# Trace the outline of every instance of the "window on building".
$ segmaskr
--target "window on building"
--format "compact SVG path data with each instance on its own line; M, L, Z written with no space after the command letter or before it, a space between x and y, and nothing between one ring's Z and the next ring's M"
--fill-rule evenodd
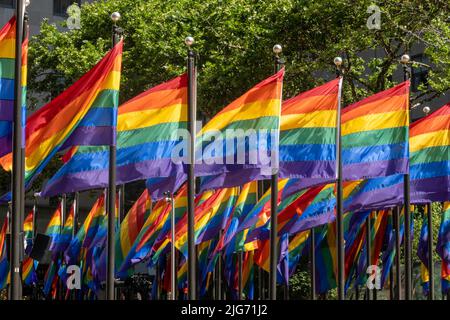
M420 85L424 85L427 86L428 84L428 74L429 70L426 66L418 65L419 66L415 66L412 68L411 79L411 88L412 92L417 92ZM423 54L419 54L411 57L411 60L414 61L423 63L427 64L429 63L427 57Z
M67 16L67 8L74 3L81 4L81 0L53 0L53 14L56 16L63 16L63 17Z
M13 8L15 8L16 0L0 0L0 7Z

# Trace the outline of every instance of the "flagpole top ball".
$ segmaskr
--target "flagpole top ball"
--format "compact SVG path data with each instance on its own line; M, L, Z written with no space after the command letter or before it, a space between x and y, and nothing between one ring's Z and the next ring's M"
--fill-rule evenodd
M410 62L410 56L406 54L404 54L403 56L402 54L401 60L400 60L402 64L406 64Z
M113 12L111 15L111 20L115 23L120 20L121 16L119 12Z
M343 61L341 57L335 57L333 61L336 66L339 67L341 66Z
M189 47L193 45L195 41L193 37L189 36L185 38L185 44Z
M423 111L427 116L431 110L430 107L426 106L423 108Z
M281 53L282 51L282 46L280 44L276 44L275 46L274 44L273 51L276 55L277 55Z

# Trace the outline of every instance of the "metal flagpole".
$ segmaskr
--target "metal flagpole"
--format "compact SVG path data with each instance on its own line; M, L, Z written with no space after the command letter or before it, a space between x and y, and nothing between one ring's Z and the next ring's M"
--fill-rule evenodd
M432 212L431 203L427 203L426 206L427 213L428 233L428 261L429 283L429 300L434 300L434 293L435 289L434 282L434 273L433 250L433 227Z
M279 254L277 229L278 225L277 221L278 193L278 168L274 168L272 173L271 180L271 203L270 226L270 255L269 294L271 300L276 300L277 271L277 267L278 259ZM274 68L275 73L281 69L283 62L278 55L282 52L282 46L278 44L273 47L274 57Z
M119 187L118 193L119 199L119 221L122 222L125 216L125 184L121 184Z
M73 236L74 238L78 231L78 225L79 207L79 192L75 192L74 197L74 201L73 205L74 207L73 226L72 236Z
M371 264L371 220L370 222L371 216L371 212L368 217L366 219L366 260L367 267L368 269ZM367 300L371 300L371 290L366 285L366 290Z
M393 222L395 230L395 249L396 253L395 258L395 266L396 270L395 272L396 294L396 300L402 300L402 292L401 269L401 249L400 226L400 207L396 206L393 211L393 216L394 220Z
M175 203L173 195L171 192L166 192L166 202L170 202L171 206L171 217L170 215L171 223L171 257L170 255L171 263L170 267L171 269L171 300L176 300L176 285L177 287L176 278L176 261L175 238L176 227L175 220Z
M113 140L109 148L109 172L108 195L108 209L107 213L108 217L107 249L107 266L106 289L106 300L115 300L115 258L115 242L114 244L116 221L115 217L116 215L115 205L116 199L116 148L115 139L116 131L112 134L114 135ZM117 12L111 13L111 18L113 22L112 31L112 41L113 49L119 41L121 30L116 24L120 18L120 14Z
M217 268L216 276L217 290L217 295L216 293L217 300L222 300L222 256L221 252L218 253ZM222 230L220 230L219 233L219 240L222 236Z
M310 232L310 271L311 285L310 283L311 291L311 300L316 300L316 266L315 245L315 229L311 227Z
M405 300L412 300L412 256L411 229L410 194L410 178L409 173L404 175L404 195L405 233L404 241L405 247ZM408 65L410 61L410 57L406 54L401 57L401 62L403 65L404 81L410 80L411 69Z
M195 52L190 48L194 43L194 38L189 36L185 38L185 43L188 48L187 70L188 78L188 123L190 135L190 139L188 147L188 164L187 183L188 203L187 218L188 254L188 298L195 301L197 294L196 269L196 255L194 227L195 206L194 202L195 192L195 174L194 170L195 162L196 111L196 61Z
M238 300L242 300L243 292L243 274L242 276L243 268L243 255L242 251L238 251L237 253L238 261Z
M21 234L22 223L21 218L23 214L24 202L24 190L23 186L24 182L23 161L24 153L22 153L22 142L24 137L22 137L22 89L21 82L22 74L21 70L22 64L22 46L24 15L24 0L17 0L16 5L16 24L15 47L14 99L13 130L13 136L12 191L12 211L11 218L12 222L11 239L11 259L10 266L11 300L22 300L21 292L20 255L23 242L20 238Z
M337 123L336 138L336 149L337 151L336 156L337 170L336 174L337 178L336 187L336 198L337 202L336 209L336 225L337 247L337 265L338 277L337 281L338 295L338 300L345 300L345 246L344 237L343 214L343 194L342 171L342 160L341 153L342 155L341 140L341 109L342 87L343 76L342 63L343 62L341 57L337 57L333 60L336 67L336 73L337 77L341 77L338 101Z

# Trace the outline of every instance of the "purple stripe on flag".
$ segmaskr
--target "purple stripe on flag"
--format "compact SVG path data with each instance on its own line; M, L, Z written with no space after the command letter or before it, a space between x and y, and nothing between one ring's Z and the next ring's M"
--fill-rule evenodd
M174 175L168 177L160 178L151 178L147 181L146 186L150 193L152 200L157 200L161 199L165 197L164 193L169 191L173 194L180 188L187 178L186 173L180 172Z
M47 183L42 191L41 195L45 197L61 194L91 189L108 187L108 168L100 170L95 170L66 174L53 181L51 180ZM171 173L176 176L177 172L182 172L182 165L175 165L169 157L164 159L150 160L138 163L133 163L123 166L117 167L117 176L116 183L121 184L144 179L151 177L157 177L166 176Z
M375 210L392 207L403 203L403 182L391 186L370 191L359 194L354 197L351 197L351 201L344 201L344 211L347 212L352 211L356 212L360 211Z
M12 137L10 136L3 136L5 137L0 137L0 157L1 157L11 152L12 150Z
M412 180L410 189L411 191L411 203L420 204L418 203L439 202L450 201L450 176L443 176L439 177L435 177L426 179Z
M3 121L11 121L13 120L14 100L0 100L0 120Z
M386 176L397 174L408 173L408 159L406 158L397 159L362 163L348 164L343 166L343 180L355 180Z
M335 220L335 216L334 211L327 211L329 212L325 212L303 219L299 219L287 230L291 236L292 235L318 226L330 223ZM279 231L279 235L281 235L283 230Z
M279 177L282 178L334 178L336 173L336 165L335 161L280 161Z
M111 145L113 139L114 127L108 126L93 126L85 127L81 126L83 127L78 127L73 131L69 137L64 143L61 149L64 149L73 146L92 146Z
M290 179L288 183L287 183L282 191L282 195L281 200L285 199L291 195L301 190L308 188L326 184L333 183L335 180L334 176L333 178L296 178Z
M210 189L227 188L229 187L240 186L248 182L258 180L270 179L270 175L263 175L260 168L255 168L251 169L244 169L236 171L225 173L211 177L208 177L208 180L201 184L200 188L200 192Z

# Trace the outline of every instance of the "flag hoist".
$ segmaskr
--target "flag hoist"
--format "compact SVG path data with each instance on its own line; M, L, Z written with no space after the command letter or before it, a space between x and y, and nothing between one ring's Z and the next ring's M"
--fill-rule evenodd
M336 187L336 226L337 248L337 271L338 279L337 283L338 293L338 300L345 300L345 247L344 236L343 213L343 190L342 167L341 118L342 89L343 73L342 58L338 57L334 58L334 63L336 67L336 76L341 78L338 101L336 135Z
M187 216L188 258L188 298L195 301L197 293L196 270L196 252L194 226L194 210L195 206L194 202L195 192L195 175L194 171L195 155L196 115L197 92L196 91L196 53L190 48L194 43L194 38L189 36L185 38L185 43L188 48L187 64L188 86L188 126L190 138L187 150L188 155L187 188L188 202Z
M412 300L412 252L411 229L411 221L410 198L410 179L409 170L404 176L404 193L405 231L405 236L404 240L405 248L405 300ZM411 74L410 59L409 55L405 54L401 57L401 62L403 66L404 81L409 81ZM409 104L407 109L409 110Z
M16 19L15 42L14 81L14 101L13 124L13 156L12 195L12 206L11 255L11 261L10 265L11 283L10 300L21 300L21 278L20 253L22 249L21 231L24 207L24 159L24 152L22 152L23 144L23 133L22 120L24 116L22 106L22 46L24 27L24 18L25 0L17 0L16 5Z
M278 238L277 231L278 227L277 218L278 192L278 154L276 154L276 159L275 168L271 169L273 170L271 178L271 213L270 217L271 221L270 236L270 288L269 286L270 298L272 300L276 300L277 269L278 257ZM281 69L284 63L282 59L279 56L282 51L282 45L277 44L273 47L274 57L274 74L278 73ZM281 104L282 99L280 99ZM271 151L274 152L275 149ZM278 134L279 136L279 129Z
M115 228L116 220L115 218L116 212L115 208L116 196L116 120L114 123L113 138L109 148L109 175L108 198L108 210L107 214L108 218L107 249L107 268L106 291L106 300L115 300L114 284L115 278ZM122 31L116 24L120 18L120 14L114 11L111 15L111 20L113 21L112 32L112 47L114 48L119 42L121 37ZM115 117L117 117L117 107L115 113Z

